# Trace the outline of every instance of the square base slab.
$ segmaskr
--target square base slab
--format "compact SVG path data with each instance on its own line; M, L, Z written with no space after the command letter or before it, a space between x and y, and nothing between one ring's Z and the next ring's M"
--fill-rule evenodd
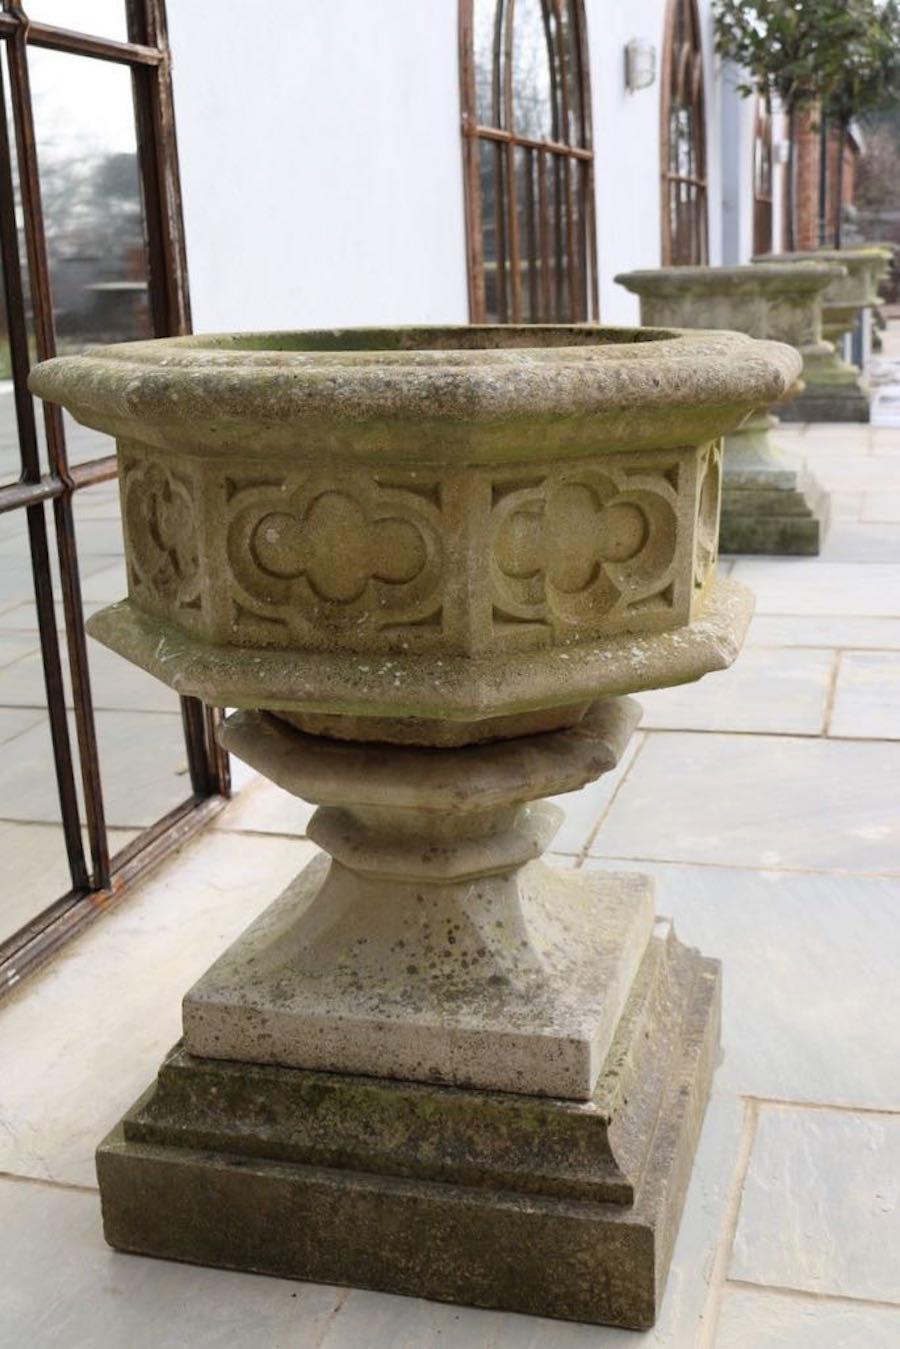
M657 1316L710 1086L719 1034L719 967L664 934L651 941L592 1101L584 1103L198 1059L176 1048L152 1088L99 1148L97 1161L106 1238L114 1247L171 1259L581 1321L647 1328Z
M196 1056L401 1079L589 1101L653 929L653 883L643 874L574 871L531 862L515 874L452 885L365 881L318 856L214 964L183 999L185 1046Z

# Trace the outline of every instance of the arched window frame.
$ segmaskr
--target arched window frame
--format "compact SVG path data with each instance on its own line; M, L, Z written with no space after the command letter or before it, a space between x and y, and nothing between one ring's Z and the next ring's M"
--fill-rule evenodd
M596 322L599 313L596 252L595 211L589 61L583 0L541 0L545 15L567 4L574 19L579 105L577 143L569 143L566 132L558 139L536 139L517 132L513 122L512 50L516 0L496 0L494 110L502 103L503 113L493 117L494 126L481 124L476 114L474 0L460 0L459 14L462 132L470 321L487 322L480 154L485 141L495 147L497 264L497 317L500 322ZM551 258L550 194L546 189L548 163L559 164L557 180L565 203L565 230L553 230L558 242L564 236L565 281L562 296L552 280L563 272ZM510 205L518 203L516 149L529 153L537 166L532 172L538 192L529 194L524 222ZM565 126L569 126L567 55L560 43L555 53L564 77L560 84ZM522 260L524 251L528 273L529 301L526 307ZM501 54L506 78L498 80Z
M758 254L771 252L774 245L774 213L773 209L774 177L773 124L771 102L767 95L756 96L754 123L752 176L753 188L753 253Z
M697 0L669 0L665 19L661 89L661 224L663 265L703 264L708 261L708 194L704 68L701 26ZM690 152L690 172L673 172L671 162L671 116L674 95L689 112ZM675 191L687 195L685 220L690 223L689 248L685 250L681 239L674 239L672 224Z

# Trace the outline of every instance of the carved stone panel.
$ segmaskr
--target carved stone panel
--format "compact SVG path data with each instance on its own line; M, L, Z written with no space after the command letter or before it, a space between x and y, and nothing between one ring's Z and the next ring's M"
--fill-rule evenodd
M600 463L580 461L556 466L529 480L499 477L493 483L490 562L494 636L504 647L541 634L546 641L572 641L607 633L656 630L686 621L690 602L690 563L682 544L688 533L678 530L679 515L693 494L693 451L682 455L605 457Z
M203 591L199 550L196 488L189 468L176 470L162 460L123 447L120 462L122 511L126 543L129 589L132 596L141 606L152 612L170 615L191 631L203 625Z
M417 649L441 634L444 559L439 484L414 473L407 480L381 477L368 471L338 468L330 472L291 471L254 478L230 476L225 481L226 514L225 537L233 637L239 642L283 646L364 648L373 642Z

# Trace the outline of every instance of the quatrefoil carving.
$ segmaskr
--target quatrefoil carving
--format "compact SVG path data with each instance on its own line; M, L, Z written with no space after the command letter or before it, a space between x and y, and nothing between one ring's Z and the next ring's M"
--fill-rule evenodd
M194 512L189 485L159 463L142 463L123 472L124 512L132 577L155 596L179 607L194 607L199 603L200 573Z
M500 621L543 622L555 628L596 630L609 619L664 593L671 582L676 548L676 492L662 475L610 475L586 472L555 476L539 484L502 492L494 507L492 570L495 610Z
M437 591L442 567L437 511L433 503L415 491L356 481L352 489L321 479L309 479L290 488L285 484L240 487L233 499L228 541L228 556L241 605L257 615L292 627L298 618L321 627L374 626L421 622L441 606Z

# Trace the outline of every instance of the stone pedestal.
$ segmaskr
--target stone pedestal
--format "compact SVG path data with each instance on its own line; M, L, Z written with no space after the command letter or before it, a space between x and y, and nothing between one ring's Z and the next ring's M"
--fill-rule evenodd
M794 262L810 266L824 262L842 266L845 274L835 276L822 296L822 333L831 350L822 350L804 365L804 390L780 409L780 416L787 421L820 422L865 422L869 421L870 389L860 369L840 355L842 340L852 329L862 311L880 306L878 287L889 261L889 251L879 245L844 249L820 249L810 253L800 252L760 256L754 263L769 266L774 261Z
M801 365L793 350L729 334L503 328L260 335L133 344L37 366L32 388L119 439L130 597L91 620L97 637L181 691L238 709L222 727L223 744L284 788L318 805L308 832L324 850L184 997L183 1035L153 1084L98 1150L105 1236L120 1250L627 1327L651 1326L659 1306L717 1053L719 967L678 942L669 923L657 921L646 876L550 868L542 859L562 814L541 797L573 790L616 767L640 714L629 691L695 679L734 660L750 617L749 593L715 575L722 435L793 385Z
M823 364L833 367L838 361L833 345L822 337L821 296L842 277L843 268L833 263L762 263L733 267L673 267L622 274L615 280L640 297L642 322L691 328L733 328L759 338L771 338L794 345L803 358L803 381L814 380ZM720 542L723 552L787 555L818 555L830 515L828 495L804 466L781 451L773 434L779 421L768 409L759 408L738 429L726 436Z

